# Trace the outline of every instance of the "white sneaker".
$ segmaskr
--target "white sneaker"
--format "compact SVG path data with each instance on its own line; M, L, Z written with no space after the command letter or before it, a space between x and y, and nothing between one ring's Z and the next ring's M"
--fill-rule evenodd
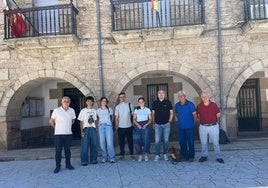
M159 155L156 155L154 160L155 162L159 161L160 157Z
M169 160L167 155L165 153L163 156L165 161L168 161Z
M138 162L141 162L142 160L142 155L139 155L138 160Z
M149 161L149 159L147 155L146 154L144 158L145 162Z

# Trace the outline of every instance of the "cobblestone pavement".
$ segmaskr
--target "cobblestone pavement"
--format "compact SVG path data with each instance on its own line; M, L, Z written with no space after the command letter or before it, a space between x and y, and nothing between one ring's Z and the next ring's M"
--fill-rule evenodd
M24 158L14 158L18 161L7 161L8 157L7 153L9 153L10 160L14 160L11 156L23 154L21 150L5 152L0 152L0 158L3 162L0 162L0 187L7 188L13 187L26 188L39 187L37 188L48 187L88 187L92 188L97 187L121 188L144 187L152 187L156 188L161 187L192 187L210 188L215 187L219 188L238 187L268 187L268 140L249 140L243 143L239 149L234 149L234 143L222 147L225 163L221 164L215 161L214 152L210 150L208 161L199 164L200 151L196 151L196 158L194 162L181 162L174 165L168 161L160 160L158 163L153 161L154 155L150 155L150 161L144 162L131 161L128 155L124 160L113 163L100 163L95 165L81 166L79 157L72 157L72 163L76 170L68 170L62 165L61 171L57 174L52 173L55 167L55 162L49 155L55 152L53 148L33 149L25 150ZM260 144L255 147L250 147L255 142ZM72 149L75 155L77 147ZM43 160L36 160L36 157ZM43 158L40 156L43 152ZM33 154L32 158L28 157ZM61 163L64 164L64 159Z

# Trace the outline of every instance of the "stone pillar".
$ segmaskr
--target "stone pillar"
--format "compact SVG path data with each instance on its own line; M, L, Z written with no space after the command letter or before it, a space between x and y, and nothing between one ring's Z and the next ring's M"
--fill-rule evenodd
M13 149L20 149L22 147L20 126L20 120L16 120L12 121L8 121L7 124L7 148L8 150Z
M226 123L226 131L228 135L231 139L233 138L237 138L237 129L238 125L237 118L237 109L235 108L227 108L225 109Z
M5 121L4 122L0 122L0 134L1 132L0 137L0 151L6 151L7 149L7 125Z

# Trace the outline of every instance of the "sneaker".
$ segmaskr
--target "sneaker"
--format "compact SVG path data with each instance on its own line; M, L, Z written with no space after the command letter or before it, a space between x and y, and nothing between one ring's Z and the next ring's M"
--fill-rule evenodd
M165 161L168 161L169 160L167 155L165 153L163 156Z
M142 157L143 156L139 155L138 162L142 162Z
M135 156L131 155L131 157L130 157L132 161L135 161Z
M105 163L106 161L106 159L102 159L101 163Z
M159 161L160 157L159 155L156 155L154 160L155 162Z
M215 160L220 163L224 163L224 160L222 158L219 158Z
M199 160L199 162L203 162L207 161L207 157L201 157Z
M149 161L149 159L147 155L146 154L144 158L145 162Z
M125 159L124 158L124 156L122 155L118 158L121 160Z
M112 159L111 158L110 163L115 163L115 161L116 160Z

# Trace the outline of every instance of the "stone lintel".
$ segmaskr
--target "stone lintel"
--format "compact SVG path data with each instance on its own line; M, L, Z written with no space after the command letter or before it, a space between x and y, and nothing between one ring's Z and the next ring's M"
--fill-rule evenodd
M242 26L243 32L246 34L255 34L268 33L268 24L267 20L253 20L248 22Z
M74 35L68 35L60 36L56 35L58 36L48 36L36 37L20 38L5 40L6 43L10 48L15 49L25 50L34 49L53 48L72 47L78 45L79 41L79 39Z

